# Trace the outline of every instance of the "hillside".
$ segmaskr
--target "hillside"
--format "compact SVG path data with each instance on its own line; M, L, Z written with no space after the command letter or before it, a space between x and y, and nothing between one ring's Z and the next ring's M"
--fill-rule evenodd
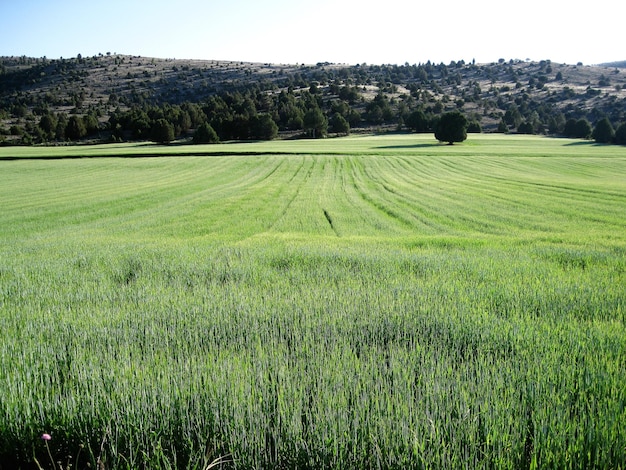
M140 140L148 138L160 117L171 123L177 138L190 137L200 124L207 121L217 130L221 140L274 137L274 133L259 132L260 115L270 115L282 137L306 134L305 114L312 109L319 109L325 117L329 133L340 132L333 117L340 115L348 122L350 131L407 129L429 131L441 112L459 108L474 124L473 130L519 132L541 134L563 134L567 120L587 119L591 125L607 116L615 128L626 119L626 72L615 65L592 66L557 64L550 61L532 62L513 60L487 64L468 64L462 61L448 64L386 65L346 65L338 64L294 65L145 58L136 56L101 54L97 56L55 60L20 57L0 58L0 140L10 144L81 140ZM415 123L415 111L421 111L426 120L423 124ZM78 120L86 129L70 129Z

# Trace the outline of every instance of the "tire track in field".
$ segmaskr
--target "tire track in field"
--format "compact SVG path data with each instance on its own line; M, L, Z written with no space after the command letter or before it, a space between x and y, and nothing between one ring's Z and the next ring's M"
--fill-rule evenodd
M476 177L473 186L480 189L480 195L490 206L489 216L510 226L526 229L548 230L558 221L565 226L575 219L604 224L623 229L624 223L620 214L626 204L626 195L617 191L613 185L603 189L600 184L606 181L606 170L598 171L591 165L584 162L570 162L566 171L560 161L534 159L530 161L526 160L497 158L486 160L492 170ZM581 180L590 187L582 187L576 184L583 169L585 175ZM567 172L572 170L571 183ZM527 165L531 165L531 172Z
M108 221L140 217L143 212L169 203L172 195L172 188L176 189L176 195L180 193L181 184L190 179L197 168L192 159L186 159L182 165L177 164L181 160L146 159L131 161L106 158L74 161L53 161L19 162L24 165L46 171L47 177L35 186L28 185L23 189L29 193L27 210L28 218L38 225L37 230L69 229L71 227L89 226L100 227ZM24 223L24 203L19 218Z
M346 219L346 223L350 228L351 235L368 235L384 233L404 233L406 230L399 231L390 224L381 219L379 210L370 204L365 203L357 184L356 179L357 171L362 167L361 158L348 158L342 159L343 167L341 173L341 191L349 207L348 212L344 215Z
M395 198L397 205L406 213L427 222L434 232L455 234L464 233L469 230L484 233L502 233L502 224L486 215L482 199L474 194L470 197L474 185L477 180L477 175L468 173L443 159L430 160L432 164L428 165L422 160L408 157L389 160L390 164L383 169L376 168L371 170L373 174L384 174L386 181L382 183L382 187Z
M320 209L327 224L327 226L336 237L341 237L344 231L340 229L340 225L345 228L345 223L339 224L337 219L334 218L331 212L340 214L340 216L345 216L346 212L342 208L341 198L344 196L341 190L341 176L343 164L343 158L339 157L328 158L327 156L321 159L321 165L322 184L317 192L317 203L319 209L315 209L316 212ZM313 213L313 216L317 217L317 213Z
M304 174L303 180L296 185L296 189L289 199L281 212L267 228L268 231L273 231L281 221L288 217L288 214L294 202L300 195L305 183L310 179L314 168L314 163L312 160L302 157L301 163L296 170L291 176L286 184L290 189L295 184L294 182L298 176L303 170L307 161L310 162L310 165L305 175Z
M584 188L576 187L574 183L547 182L542 179L554 177L562 178L557 172L561 167L556 167L546 175L544 166L535 167L538 181L533 179L534 174L518 162L500 158L483 158L479 165L473 165L468 161L458 162L442 158L442 163L448 170L445 174L450 178L445 191L437 197L446 199L442 207L448 208L456 223L486 233L504 234L516 230L545 232L553 229L557 225L564 227L571 225L574 219L584 220L596 224L602 224L610 229L625 229L624 219L618 216L624 207L626 196L618 193L611 188L604 190L594 187Z
M130 211L124 214L116 224L120 231L164 234L173 236L178 235L203 236L210 233L221 233L244 232L246 228L241 219L241 209L250 198L255 186L276 172L282 163L268 158L255 157L254 161L250 159L235 159L223 157L224 164L220 172L216 172L213 159L204 161L187 179L181 176L180 184L167 186L176 192L170 192L165 189L161 197L139 210Z
M417 231L432 233L442 230L427 217L419 217L415 211L407 211L403 206L402 200L403 196L398 194L396 188L391 186L389 182L385 182L385 177L388 173L390 159L380 159L387 167L380 168L381 163L377 166L375 171L371 163L375 160L370 160L367 164L352 172L352 184L361 199L375 211L380 216L392 221L391 227L396 226L396 230L405 233L411 233ZM384 226L389 227L390 223L380 222Z
M489 195L495 200L508 202L509 207L514 204L520 207L520 215L524 215L511 222L525 227L524 221L538 219L536 223L543 226L551 226L558 221L564 226L570 224L573 220L584 221L596 224L600 224L623 230L626 229L626 221L623 217L623 212L626 205L626 195L622 196L608 192L571 188L559 185L547 185L539 183L529 182L510 181L505 183L507 187L506 191Z
M371 169L372 174L379 173L383 174L387 181L381 186L387 190L387 195L392 194L398 206L412 218L429 227L433 233L456 233L457 225L450 213L450 207L453 207L456 201L449 193L449 184L452 179L441 170L441 165L439 161L429 161L429 165L418 168L413 165L407 165L405 158L393 158L386 169Z
M502 233L507 224L503 222L502 213L507 214L511 211L494 211L484 193L483 175L476 172L474 167L468 168L459 161L451 161L445 158L441 158L437 160L439 167L438 178L432 181L428 190L429 196L421 205L435 215L438 221L453 230L461 231L474 230L483 233ZM412 195L407 195L407 200L413 201ZM403 163L408 165L406 158ZM481 163L480 167L484 168Z

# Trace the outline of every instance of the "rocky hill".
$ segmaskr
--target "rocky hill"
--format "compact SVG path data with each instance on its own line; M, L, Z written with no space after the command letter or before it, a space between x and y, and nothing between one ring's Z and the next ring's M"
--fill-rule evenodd
M251 123L259 114L270 114L281 136L292 136L305 132L304 115L312 108L319 109L330 124L327 132L333 133L333 117L340 115L348 122L351 131L411 129L426 132L441 113L455 109L464 113L473 124L475 131L562 134L568 120L586 119L592 125L606 116L615 127L626 121L626 72L618 62L601 66L557 64L547 60L539 62L504 60L488 64L453 62L449 64L351 65L322 63L314 65L290 65L235 62L161 59L122 55L102 55L51 60L44 58L0 57L0 141L11 144L87 139L96 140L148 138L148 129L160 116L175 126L175 138L190 136L198 125L207 120L220 134L220 139L256 137L250 129L232 131L236 127ZM139 110L147 115L146 131L139 132L128 122L137 119ZM85 123L85 132L66 132L73 115ZM427 119L422 128L414 123L417 110Z

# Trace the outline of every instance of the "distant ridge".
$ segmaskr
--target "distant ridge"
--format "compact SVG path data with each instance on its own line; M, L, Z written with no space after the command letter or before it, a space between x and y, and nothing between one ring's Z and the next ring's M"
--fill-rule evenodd
M605 67L609 67L626 68L626 60L622 61L619 61L606 63L600 64L600 66Z
M333 122L332 134L346 133L339 116L348 122L350 132L431 131L442 113L459 110L472 122L472 131L564 135L566 123L586 119L591 126L607 116L615 129L626 120L626 73L621 71L626 61L586 66L562 64L544 60L538 62L502 59L488 64L458 62L393 65L350 65L326 63L293 65L209 60L160 59L140 56L99 54L95 56L58 59L19 57L0 57L0 145L23 145L75 141L97 142L147 140L153 137L153 124L162 119L169 123L177 140L190 139L199 126L208 121L222 140L243 140L258 137L259 119L271 117L282 139L305 136L304 117L308 111L320 109L326 123Z

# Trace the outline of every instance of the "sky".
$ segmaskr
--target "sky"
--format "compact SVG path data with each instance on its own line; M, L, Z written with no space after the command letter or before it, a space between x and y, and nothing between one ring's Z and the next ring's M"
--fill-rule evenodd
M556 63L591 64L625 60L622 0L606 0L597 3L548 0L519 0L507 3L496 0L390 0L378 1L334 0L103 0L0 0L0 56L46 57L52 59L113 53L162 58L245 61L280 64L312 64L323 62L349 64L417 64L429 61L436 63L456 61L487 63L501 59L550 60Z

